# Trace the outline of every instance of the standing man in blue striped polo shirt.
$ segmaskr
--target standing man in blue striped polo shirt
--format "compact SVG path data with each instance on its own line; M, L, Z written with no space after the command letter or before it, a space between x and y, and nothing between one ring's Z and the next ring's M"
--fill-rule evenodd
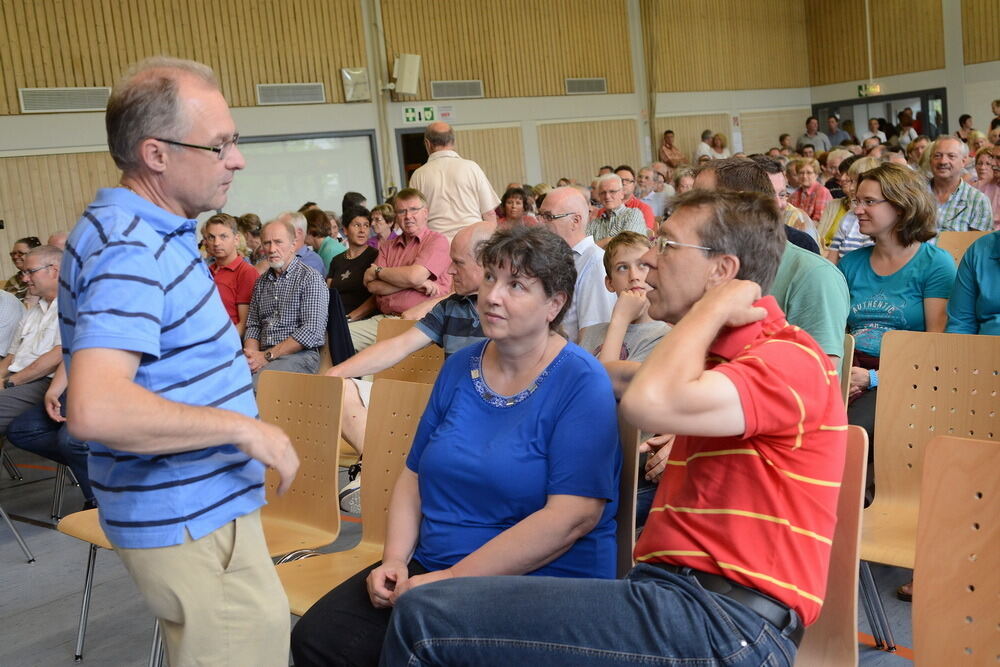
M111 154L122 173L120 187L100 190L69 237L63 264L59 300L63 350L69 371L68 426L75 437L90 442L89 469L104 529L163 629L170 664L287 665L289 621L286 599L269 558L258 514L264 499L264 468L274 468L280 477L279 493L289 488L299 464L291 442L279 428L258 421L250 375L237 334L197 248L196 215L224 206L234 173L245 166L234 123L212 70L198 63L157 56L135 65L113 89L105 117Z

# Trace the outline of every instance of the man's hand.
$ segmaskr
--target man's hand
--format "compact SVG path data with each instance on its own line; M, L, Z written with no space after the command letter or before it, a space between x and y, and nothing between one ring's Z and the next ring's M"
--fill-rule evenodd
M438 296L440 288L434 281L427 279L416 288L416 290L432 298Z
M235 443L238 448L246 454L262 463L269 468L274 469L279 474L280 480L277 492L281 496L288 490L294 479L299 466L299 460L290 439L279 427L264 422L253 420L245 435Z
M363 284L367 285L369 283L373 281L378 279L376 271L376 265L372 264L366 270L363 276Z
M366 581L369 596L373 606L377 608L388 608L394 605L393 596L394 591L405 584L409 577L407 565L401 561L387 561L370 572Z
M693 307L702 310L708 310L716 314L722 321L724 327L738 327L762 320L767 315L767 311L762 307L754 306L754 302L761 298L761 290L759 285L752 281L734 279L709 289L701 299Z
M674 434L665 434L663 435L655 435L639 445L639 453L650 453L646 460L644 473L645 479L651 482L659 482L665 469L675 438Z
M645 291L641 292L637 292L632 290L624 290L618 294L617 300L612 312L612 319L619 317L623 318L626 322L630 323L642 316L647 312L649 306L649 302Z
M251 373L255 373L262 368L268 363L264 356L264 353L258 350L253 350L244 348L244 354L247 360Z
M62 391L54 391L58 388L51 386L45 393L43 401L47 415L54 421L58 423L66 422L61 413L61 402L60 400Z
M422 585L449 578L455 577L450 568L415 576L397 583L389 599L390 605L395 605L401 595L412 589Z
M849 398L852 398L868 390L870 385L870 375L867 369L852 366L850 373L850 377Z

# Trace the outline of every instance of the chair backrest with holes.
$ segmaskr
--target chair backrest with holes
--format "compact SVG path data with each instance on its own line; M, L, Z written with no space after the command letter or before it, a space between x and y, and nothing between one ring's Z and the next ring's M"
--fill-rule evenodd
M369 407L365 440L361 493L362 519L362 542L384 544L389 502L393 487L405 464L416 430L432 391L433 385L428 384L385 379L376 379L373 385Z
M633 551L636 535L635 527L637 483L639 471L639 455L638 448L642 441L640 431L625 420L619 409L619 429L622 448L622 465L619 489L619 504L616 516L617 528L617 576L622 579L633 567Z
M837 523L833 539L826 591L820 616L808 629L796 657L796 664L812 667L835 667L858 664L857 625L858 564L860 554L861 521L868 448L867 434L861 427L849 425L844 469L838 501Z
M979 238L991 232L987 231L947 231L939 233L936 245L950 253L955 261L956 265L960 263L963 256L968 247Z
M885 494L915 506L919 501L920 480L923 472L925 446L934 437L940 435L1000 440L1000 353L1000 339L994 336L898 331L890 331L883 337L876 411L875 468L877 494Z
M443 349L436 345L430 345L413 353L394 365L375 374L374 379L389 379L434 384L444 360ZM377 342L402 334L414 325L416 321L391 318L387 318L379 321L376 337Z
M849 334L845 334L844 351L841 361L840 377L843 396L846 405L849 396L850 384L850 373L853 363L853 359L855 348L855 339L853 335Z
M262 421L279 426L291 439L301 463L294 483L286 494L277 496L278 475L269 470L266 478L268 503L263 510L270 516L290 519L296 522L320 527L331 532L339 532L341 513L330 509L336 507L338 502L337 490L341 415L343 402L344 378L265 370L260 377L257 393L257 403Z
M1000 496L997 483L1000 466L1000 442L938 436L927 445L922 486L914 576L913 622L914 650L917 665L975 665L996 664L998 651L1000 577L996 555L1000 539Z

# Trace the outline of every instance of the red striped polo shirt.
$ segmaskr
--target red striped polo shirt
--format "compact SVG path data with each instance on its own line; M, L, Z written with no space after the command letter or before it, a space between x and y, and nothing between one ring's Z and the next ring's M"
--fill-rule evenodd
M824 596L846 445L846 414L836 369L817 343L804 330L789 324L772 296L756 302L769 312L761 322L724 331L712 344L705 367L726 375L737 388L745 418L745 434L722 438L688 436L676 438L648 520L634 552L638 562L663 562L717 574L767 594L795 609L807 626L818 617Z

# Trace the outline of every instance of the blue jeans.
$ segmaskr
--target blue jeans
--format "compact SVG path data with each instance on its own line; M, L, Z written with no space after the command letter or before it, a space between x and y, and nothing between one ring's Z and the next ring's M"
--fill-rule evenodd
M94 501L93 491L89 482L87 463L89 449L85 443L69 436L66 424L53 421L46 412L43 404L39 404L22 413L12 421L7 431L8 440L15 446L56 462L69 466L80 485L80 489L87 501Z
M635 664L656 665L792 666L796 650L794 643L762 617L730 598L704 590L693 576L673 573L641 563L624 580L600 580L518 576L450 579L419 587L403 595L394 608L380 663L384 667L407 665L475 665L480 666L543 665L547 667L579 667Z

